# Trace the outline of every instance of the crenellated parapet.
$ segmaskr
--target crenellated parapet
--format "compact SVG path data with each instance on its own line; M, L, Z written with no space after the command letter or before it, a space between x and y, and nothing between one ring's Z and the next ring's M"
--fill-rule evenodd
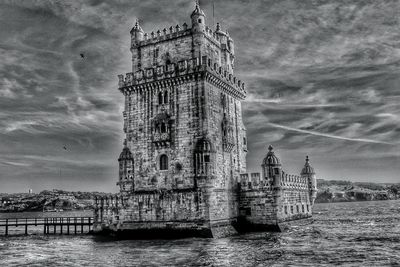
M272 190L271 184L266 180L261 178L261 173L243 173L241 174L240 175L240 187L241 191L264 190Z
M236 77L225 68L221 66L210 58L204 55L202 58L192 58L188 60L183 60L173 63L158 66L154 68L147 68L143 70L139 70L134 73L126 73L126 75L118 75L119 83L119 90L126 95L133 91L145 89L157 88L161 88L176 84L179 84L191 79L195 79L199 75L205 75L207 81L227 92L240 99L245 99L246 93L244 83Z
M240 176L240 186L242 190L255 190L259 189L268 190L272 190L273 184L267 179L261 179L261 173L241 173ZM309 190L309 184L308 179L299 175L295 175L289 174L283 171L282 170L280 186L281 189L300 190Z
M100 197L95 197L94 202L95 209L104 209L102 210L117 208L121 208L124 206L124 202L123 197L119 194L111 194L106 196Z
M193 33L192 28L188 27L188 23L184 23L181 25L176 25L150 32L143 33L143 39L136 42L132 43L132 48L143 47L141 46L152 45L162 42L168 41L190 35ZM219 30L213 30L210 26L205 26L205 30L202 32L206 38L220 48L225 49L229 51L234 55L233 41L228 34Z
M185 22L182 26L178 25L174 26L170 26L169 28L165 28L161 30L159 29L155 31L153 31L149 33L144 33L143 38L144 39L131 46L133 47L144 46L161 42L170 40L191 34L191 30Z
M282 172L281 183L281 187L285 189L289 189L308 190L309 188L309 184L307 179L306 178L299 175L295 175L289 174L283 171Z

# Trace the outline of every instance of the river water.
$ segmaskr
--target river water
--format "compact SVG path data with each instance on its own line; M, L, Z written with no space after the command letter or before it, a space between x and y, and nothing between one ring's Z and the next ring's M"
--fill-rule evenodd
M400 266L400 200L387 201L315 204L313 221L309 224L300 226L292 225L287 232L279 233L253 233L221 239L208 239L192 238L176 240L128 240L118 241L110 239L90 236L44 236L40 234L27 236L0 236L0 266L242 266L330 266L334 265L355 266Z

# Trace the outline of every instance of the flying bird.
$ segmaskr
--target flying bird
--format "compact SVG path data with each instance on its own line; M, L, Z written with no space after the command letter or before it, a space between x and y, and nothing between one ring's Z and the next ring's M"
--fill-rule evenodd
M83 53L80 53L80 55L82 59L86 57L85 56Z
M63 149L66 150L67 150L67 148L64 144Z

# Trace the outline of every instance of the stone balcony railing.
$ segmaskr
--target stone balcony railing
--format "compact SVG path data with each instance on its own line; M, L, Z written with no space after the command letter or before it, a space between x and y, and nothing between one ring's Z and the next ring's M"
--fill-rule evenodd
M266 188L266 187L271 189L272 184L267 183L269 182L262 178L261 177L260 173L241 173L240 176L240 182L242 190L250 190ZM280 186L282 189L307 190L309 189L309 185L307 179L298 175L294 175L288 174L283 171L282 172Z
M169 146L169 145L171 142L171 137L170 133L161 133L157 132L152 134L152 140L155 145L159 147L165 146Z
M233 137L228 135L229 136L224 136L222 140L223 142L223 147L224 151L229 152L231 152L235 145L235 141Z
M241 80L237 79L233 74L224 67L213 61L208 56L204 56L201 58L192 58L187 60L183 60L173 63L158 66L155 68L147 68L143 70L139 70L134 73L126 73L126 76L122 75L118 75L119 81L119 90L123 92L126 88L135 87L153 82L161 81L167 78L179 77L184 75L197 73L200 72L206 72L212 74L212 76L218 78L218 85L223 80L226 89L231 91L240 98L244 98L246 95L244 84Z

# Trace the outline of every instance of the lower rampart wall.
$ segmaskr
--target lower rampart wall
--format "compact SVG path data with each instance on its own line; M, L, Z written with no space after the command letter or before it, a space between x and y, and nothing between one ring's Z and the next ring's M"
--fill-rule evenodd
M280 199L278 211L278 219L280 222L310 217L312 216L312 205L310 201L309 191L306 189L300 189L292 188L288 189L286 188L282 188L280 194Z

